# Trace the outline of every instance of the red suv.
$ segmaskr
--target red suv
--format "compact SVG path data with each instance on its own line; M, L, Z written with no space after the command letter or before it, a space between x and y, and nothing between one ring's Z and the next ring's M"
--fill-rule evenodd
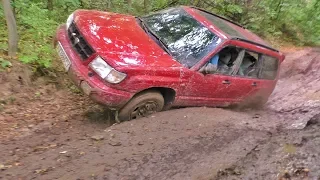
M66 70L75 83L92 99L107 106L111 109L118 111L118 120L128 120L140 117L175 106L225 106L242 103L247 99L253 97L264 103L273 90L276 84L280 65L284 59L284 55L271 47L259 37L238 24L219 16L198 8L181 6L164 10L142 17L136 17L128 15L106 12L83 10L78 10L70 15L66 23L58 28L56 38L56 48Z

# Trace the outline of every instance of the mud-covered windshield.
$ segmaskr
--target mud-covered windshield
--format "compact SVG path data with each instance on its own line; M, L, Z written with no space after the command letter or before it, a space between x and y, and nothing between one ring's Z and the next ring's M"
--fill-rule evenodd
M186 12L180 8L172 8L142 18L145 25L166 47L170 54L178 61L182 64L188 67L191 67L197 63L218 45L221 41L221 39L207 28L193 18Z

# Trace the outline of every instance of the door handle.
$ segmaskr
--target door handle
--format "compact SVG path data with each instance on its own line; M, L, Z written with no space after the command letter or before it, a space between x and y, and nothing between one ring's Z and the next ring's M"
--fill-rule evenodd
M256 87L258 85L257 82L253 82L252 85L252 86Z
M229 80L226 80L222 81L222 84L231 84L231 81Z

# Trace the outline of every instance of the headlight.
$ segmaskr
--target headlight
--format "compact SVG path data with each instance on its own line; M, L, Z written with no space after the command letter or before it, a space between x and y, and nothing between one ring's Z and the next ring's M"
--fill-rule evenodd
M68 18L66 24L66 28L68 29L73 21L74 19L74 14L72 13Z
M108 82L111 83L115 84L119 83L125 79L127 75L116 70L109 65L99 56L97 56L90 64L89 66L102 78Z
M90 67L102 78L105 79L111 71L113 68L106 63L102 58L98 56L99 57L97 57L90 63Z

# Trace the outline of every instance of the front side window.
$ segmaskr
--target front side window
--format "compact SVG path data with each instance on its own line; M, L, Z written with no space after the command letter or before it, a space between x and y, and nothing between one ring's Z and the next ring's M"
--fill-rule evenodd
M237 47L229 46L230 47L226 47L223 49L218 53L212 57L206 65L199 70L200 72L204 72L206 74L216 74L231 75L235 75L240 72L239 71L239 66L243 59L245 55L245 50Z
M221 41L221 39L207 28L189 15L187 12L180 8L175 8L166 10L144 17L142 19L146 26L166 47L170 55L182 64L188 67L192 67L197 63L217 46Z

